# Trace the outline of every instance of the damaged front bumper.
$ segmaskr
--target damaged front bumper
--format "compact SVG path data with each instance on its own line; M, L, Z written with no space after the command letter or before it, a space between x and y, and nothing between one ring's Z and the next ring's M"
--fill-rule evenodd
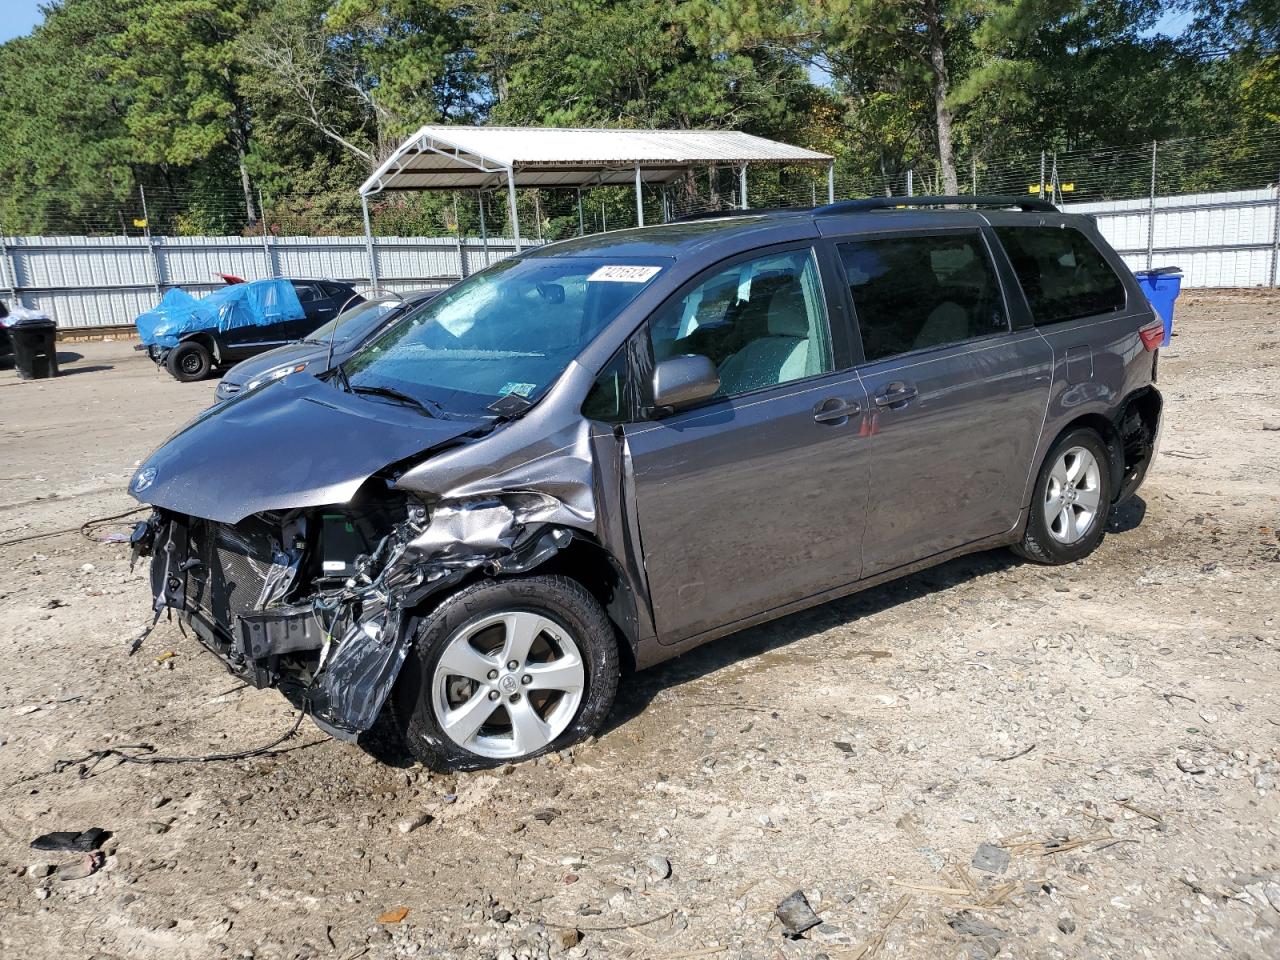
M336 561L324 552L320 511L252 516L232 525L158 509L136 528L132 540L135 557L150 557L154 616L173 610L232 673L259 688L276 686L307 710L319 726L338 738L352 740L373 724L393 687L411 645L418 614L433 597L478 572L494 575L521 573L539 565L568 545L575 534L558 521L564 506L546 495L526 493L432 504L431 509L412 501L368 553ZM333 567L343 567L342 576L326 575Z
M141 352L145 352L149 358L159 366L163 367L172 348L155 344L136 344L133 349Z

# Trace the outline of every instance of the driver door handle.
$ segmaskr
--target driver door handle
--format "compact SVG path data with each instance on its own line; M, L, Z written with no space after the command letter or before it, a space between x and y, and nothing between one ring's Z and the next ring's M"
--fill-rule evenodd
M858 415L861 410L860 404L855 401L834 397L822 401L815 406L813 414L814 420L819 423L829 423L840 424L846 422L850 417Z
M918 390L912 385L902 382L895 382L890 384L882 391L874 396L874 401L877 406L895 408L904 405L912 399L918 396Z

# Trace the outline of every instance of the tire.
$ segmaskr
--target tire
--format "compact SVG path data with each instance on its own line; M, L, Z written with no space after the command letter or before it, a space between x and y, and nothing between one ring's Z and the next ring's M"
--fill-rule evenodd
M1047 565L1060 565L1078 561L1094 551L1104 538L1106 521L1112 504L1112 483L1110 461L1105 443L1095 430L1079 427L1056 441L1046 457L1035 484L1029 517L1022 541L1013 547L1014 552L1030 561Z
M187 341L181 343L171 351L166 359L166 367L173 377L181 382L193 382L202 380L208 377L213 367L212 357L208 349L201 342Z
M619 678L619 656L613 628L601 607L579 583L563 576L537 576L477 582L451 595L418 622L412 644L391 699L392 716L410 752L426 766L437 771L474 770L527 760L565 747L600 731L612 705ZM524 636L532 640L520 653Z

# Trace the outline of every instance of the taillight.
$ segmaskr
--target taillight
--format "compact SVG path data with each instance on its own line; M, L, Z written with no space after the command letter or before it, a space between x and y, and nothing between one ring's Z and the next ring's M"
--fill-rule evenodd
M1164 329L1162 321L1157 321L1139 329L1139 334L1144 346L1147 351L1156 351L1161 345L1164 338Z

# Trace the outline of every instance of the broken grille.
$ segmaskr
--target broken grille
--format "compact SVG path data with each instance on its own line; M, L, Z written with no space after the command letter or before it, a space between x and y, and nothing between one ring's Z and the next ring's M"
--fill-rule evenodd
M187 598L228 632L233 632L236 617L254 610L272 564L274 541L266 526L247 522L234 526L194 519L190 533L191 555L201 563L188 572Z

